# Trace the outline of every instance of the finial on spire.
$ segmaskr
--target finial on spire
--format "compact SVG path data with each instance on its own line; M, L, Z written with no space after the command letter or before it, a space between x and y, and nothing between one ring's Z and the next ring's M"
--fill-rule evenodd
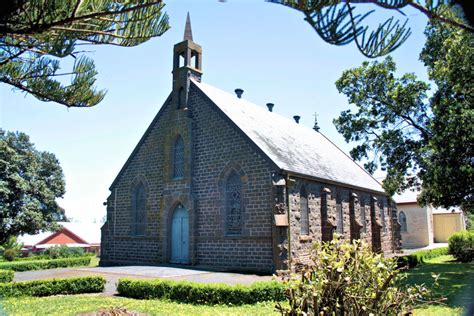
M189 11L187 14L186 24L185 27L184 36L183 40L188 40L193 41L193 39L191 25Z
M317 119L318 115L317 113L316 113L314 113L315 121L313 128L313 130L317 131L318 133L320 129Z

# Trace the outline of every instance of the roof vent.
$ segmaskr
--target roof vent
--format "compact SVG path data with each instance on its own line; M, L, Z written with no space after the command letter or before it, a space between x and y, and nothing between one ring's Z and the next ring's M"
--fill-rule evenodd
M241 97L244 91L243 89L238 88L234 90L236 91L235 92L238 98L242 98Z
M298 115L293 116L294 119L297 124L299 124L299 121L301 117Z
M267 103L266 105L268 109L269 113L270 111L271 113L274 106L274 104L272 103Z

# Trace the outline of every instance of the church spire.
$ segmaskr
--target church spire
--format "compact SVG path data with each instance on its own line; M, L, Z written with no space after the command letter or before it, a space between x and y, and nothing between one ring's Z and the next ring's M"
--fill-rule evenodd
M188 94L190 86L190 79L200 82L202 74L202 47L193 41L189 12L186 21L183 41L174 45L173 70L173 96L172 98L176 104L176 108L181 109L187 108L188 98Z
M187 16L183 40L188 40L193 41L192 30L191 28L190 15L188 11Z

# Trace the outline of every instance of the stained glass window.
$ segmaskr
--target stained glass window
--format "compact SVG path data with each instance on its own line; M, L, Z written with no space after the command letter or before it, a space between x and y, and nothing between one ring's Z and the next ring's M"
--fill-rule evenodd
M184 144L183 140L181 136L180 137L179 135L174 144L173 153L173 178L180 178L184 177Z
M133 218L133 224L132 231L134 235L145 235L146 219L146 193L144 185L140 182L135 188L132 200Z
M300 220L301 234L304 235L308 235L309 233L309 219L308 206L308 202L306 190L304 186L302 186L300 190Z
M242 185L240 177L234 170L228 177L226 183L225 189L226 203L226 216L225 220L226 228L226 235L240 235L242 231L242 198L241 200Z

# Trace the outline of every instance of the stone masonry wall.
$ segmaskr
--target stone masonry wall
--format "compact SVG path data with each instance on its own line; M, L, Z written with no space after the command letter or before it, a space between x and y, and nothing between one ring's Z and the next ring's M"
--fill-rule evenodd
M337 228L337 209L342 207L343 218L342 237L348 240L360 238L371 245L375 242L379 244L374 250L380 250L387 254L393 253L396 249L392 219L392 209L389 205L387 196L379 194L373 194L357 190L353 190L338 186L325 184L307 180L297 179L296 183L290 190L290 222L291 260L297 266L308 261L308 252L315 241L327 240ZM309 219L309 235L301 234L300 211L300 189L304 184L308 197ZM374 230L380 231L380 238L375 237L379 235Z
M196 122L195 161L195 195L198 202L198 214L196 222L196 246L197 260L200 264L209 265L236 270L244 270L268 272L273 271L272 250L272 208L273 204L272 193L271 170L268 163L258 152L228 121L215 107L210 105L205 96L195 91L193 86L190 95L190 101L192 105L192 115ZM241 236L226 236L225 229L225 195L224 190L226 178L232 170L239 174L242 182L243 224Z
M101 265L138 263L154 264L170 262L170 224L173 211L180 202L189 212L190 220L190 264L210 265L215 268L269 272L273 271L272 248L272 207L274 203L272 197L271 170L269 164L217 109L211 105L205 96L192 86L189 93L188 109L178 109L172 100L166 103L112 189L107 204L107 220L102 230ZM237 172L242 182L243 228L241 236L226 236L224 228L225 208L224 185L227 175L233 171ZM145 185L147 193L146 236L131 236L131 198L134 185L141 180ZM175 139L179 134L183 138L185 145L185 176L181 179L172 179L172 150Z

